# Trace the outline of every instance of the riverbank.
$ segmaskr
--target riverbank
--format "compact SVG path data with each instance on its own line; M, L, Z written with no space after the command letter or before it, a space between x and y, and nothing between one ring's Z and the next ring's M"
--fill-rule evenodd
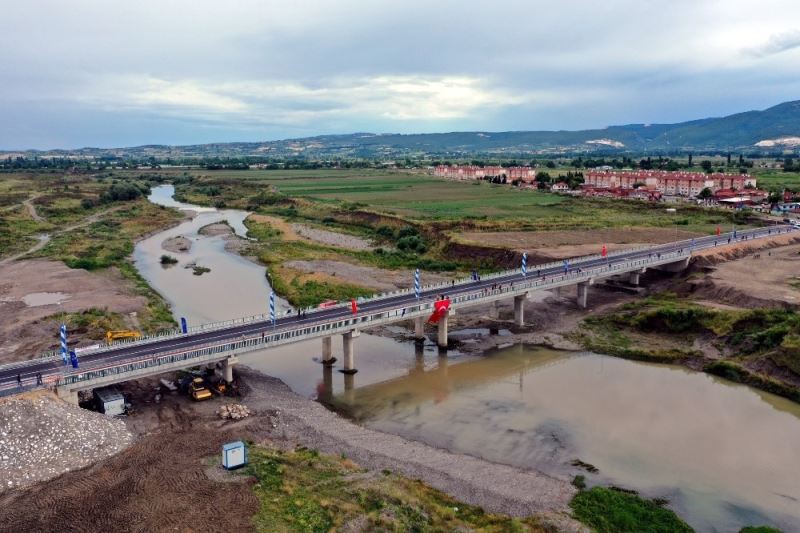
M136 412L123 420L137 439L126 451L83 469L73 470L50 482L0 495L0 521L22 531L41 531L49 524L76 519L96 530L106 529L111 523L137 523L149 530L170 529L181 524L186 511L214 508L214 513L194 513L193 528L220 530L215 524L224 523L228 530L246 531L255 528L252 519L258 510L251 478L231 479L214 464L222 442L244 439L268 453L311 449L349 460L348 491L359 487L368 495L387 476L400 476L402 490L392 495L408 513L420 504L420 494L429 489L417 485L412 493L403 478L417 479L466 503L499 515L525 517L530 531L587 531L584 527L569 517L569 502L577 491L569 482L534 472L517 469L442 450L358 426L309 399L296 395L281 381L240 366L235 371L243 395L238 401L246 405L254 415L239 421L222 421L215 415L220 401L195 403L182 396L162 393L155 401L156 378L126 383L121 388L137 407ZM451 502L450 512L463 505L458 501L427 495L425 501ZM127 491L131 483L148 488L142 491ZM109 498L125 504L108 507ZM302 506L310 505L313 497L303 498Z

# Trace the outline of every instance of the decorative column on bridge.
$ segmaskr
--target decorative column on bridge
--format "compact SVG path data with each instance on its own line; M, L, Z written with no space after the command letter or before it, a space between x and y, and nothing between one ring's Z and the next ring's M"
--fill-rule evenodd
M524 303L527 298L527 293L515 296L514 299L514 321L515 325L520 327L524 325Z
M326 367L330 367L336 362L336 358L332 357L332 336L322 337L322 364L326 366Z
M343 343L343 350L344 368L340 370L342 372L346 374L354 374L358 371L354 366L354 339L361 335L358 330L354 329L342 335Z

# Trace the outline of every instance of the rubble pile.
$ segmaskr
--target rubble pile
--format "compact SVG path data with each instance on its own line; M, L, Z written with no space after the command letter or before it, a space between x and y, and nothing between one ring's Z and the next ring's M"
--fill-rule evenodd
M133 436L122 421L47 397L33 399L10 399L0 403L0 492L24 486L55 477L71 470L79 469L122 451L133 442Z
M217 413L220 418L225 419L239 420L247 417L251 415L250 409L244 405L240 404L225 404L218 409Z

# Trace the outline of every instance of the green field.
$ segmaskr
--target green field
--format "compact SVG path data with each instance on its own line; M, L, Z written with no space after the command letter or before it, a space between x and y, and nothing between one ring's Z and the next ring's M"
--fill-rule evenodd
M678 214L668 213L664 205L620 200L575 198L526 189L521 190L508 185L494 185L484 182L459 182L443 180L423 173L371 170L346 170L276 171L256 170L234 171L147 171L160 174L166 179L193 176L191 183L178 184L178 192L189 202L211 205L220 202L229 207L248 208L259 193L300 201L295 213L307 219L323 219L336 210L359 210L385 214L417 222L446 222L452 225L461 221L468 221L476 227L501 230L508 229L553 230L615 227L669 227L677 224L683 229L709 233L717 226L731 221L731 212L705 210L687 204L678 206ZM286 210L261 205L257 210L287 216ZM127 171L128 176L140 176L142 171Z

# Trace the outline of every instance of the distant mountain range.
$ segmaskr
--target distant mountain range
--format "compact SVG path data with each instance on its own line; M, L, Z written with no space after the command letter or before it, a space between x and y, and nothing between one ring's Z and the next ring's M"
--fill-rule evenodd
M127 148L108 149L88 148L68 150L13 152L0 152L0 158L9 155L44 156L160 158L235 157L286 158L291 157L320 160L339 158L376 158L385 159L426 156L441 158L469 157L482 155L507 157L585 153L608 153L743 152L747 153L797 151L800 147L800 100L783 103L762 111L750 111L719 118L708 118L673 124L632 124L591 130L571 131L461 132L427 134L387 134L357 133L341 135L328 135L279 141L220 143L184 146L151 145Z

